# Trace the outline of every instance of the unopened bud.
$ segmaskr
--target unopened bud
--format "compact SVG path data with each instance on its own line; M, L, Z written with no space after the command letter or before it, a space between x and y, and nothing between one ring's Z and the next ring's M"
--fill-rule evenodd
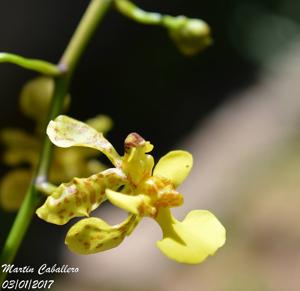
M190 19L183 16L179 16L175 18L173 17L168 17L165 22L165 24L169 31L170 36L177 46L182 53L186 55L194 55L204 49L212 43L212 40L210 34L210 29L206 22L199 19Z
M40 123L47 117L49 107L52 97L54 90L54 82L53 78L41 76L33 79L27 82L23 87L20 96L20 106L23 113L27 116ZM66 109L70 102L70 97L66 95L64 105L64 109Z

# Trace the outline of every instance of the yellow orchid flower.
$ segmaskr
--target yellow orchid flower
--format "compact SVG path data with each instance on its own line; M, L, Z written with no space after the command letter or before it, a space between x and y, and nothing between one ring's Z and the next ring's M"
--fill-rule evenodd
M107 199L114 205L129 213L128 218L120 224L111 226L101 219L93 217L82 219L70 228L65 241L71 251L81 254L90 254L110 249L117 246L131 233L142 218L146 216L153 218L161 227L163 234L163 239L157 242L157 247L169 258L182 263L194 264L202 262L207 256L212 255L225 243L225 229L213 214L205 210L195 210L190 212L181 223L172 216L170 208L180 206L183 202L183 196L176 189L187 177L192 167L193 161L191 154L183 150L172 151L162 157L154 168L154 159L149 153L154 148L151 144L136 133L129 134L124 143L125 154L121 157L109 142L103 135L86 124L66 116L60 116L48 124L47 133L52 142L59 147L87 147L97 149L107 156L115 167L85 178L74 178L68 183L64 183L57 187L40 208L36 212L41 219L59 225L67 223L73 217L87 216L103 202Z
M23 114L35 121L36 126L35 133L31 134L19 129L9 128L2 129L0 132L0 140L5 148L2 158L4 163L9 166L13 167L20 166L13 169L2 177L0 185L0 203L1 207L8 211L15 211L20 207L31 179L32 173L37 164L41 145L41 126L45 120L54 88L54 82L52 78L48 77L37 77L25 84L20 93L20 107ZM56 185L69 180L75 176L89 176L95 172L104 170L106 167L99 161L95 159L99 154L99 151L87 149L72 148L68 149L56 148L53 154L53 161L50 171L49 180ZM103 115L99 115L86 121L92 127L102 132L107 132L112 127L112 120L107 116ZM70 96L66 96L65 103L65 107L68 107Z

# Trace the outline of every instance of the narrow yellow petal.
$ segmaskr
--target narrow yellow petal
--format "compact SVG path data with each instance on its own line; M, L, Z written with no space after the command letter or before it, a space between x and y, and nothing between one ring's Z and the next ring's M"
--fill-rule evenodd
M121 223L117 225L111 226L101 219L95 217L83 219L81 220L71 227L66 236L65 242L70 250L75 253L80 254L91 254L107 250L113 248L117 246L124 240L125 236L130 234L132 230L137 224L138 220L134 215L130 215L128 218Z
M193 158L191 154L186 151L176 150L177 151L172 151L167 154L160 159L155 167L153 172L153 176L161 177L165 178L169 180L174 184L175 188L183 182L188 175L192 167L193 163Z
M127 176L134 185L138 185L144 180L150 177L153 169L154 161L153 157L147 153L153 149L153 145L152 145L137 133L132 133L127 136L124 143L125 153L123 158L122 165L122 169Z
M141 216L153 216L157 213L155 208L151 206L150 201L151 203L151 198L148 196L142 194L133 196L134 195L129 195L107 189L106 192L107 199L114 205L130 213Z
M74 217L88 216L90 212L97 208L106 198L105 195L105 190L107 187L112 188L119 188L124 182L124 177L119 169L109 169L98 174L93 175L87 178L75 178L70 181L72 182L61 184L47 199L41 207L37 209L36 214L42 219L53 224L62 225L66 223Z
M47 129L47 133L51 141L57 146L61 147L66 148L74 146L79 146L92 148L96 149L100 151L107 156L112 163L116 166L120 166L121 162L121 158L116 151L112 145L103 135L95 129L84 123L69 117L63 115L59 115L55 120L50 122Z
M181 263L194 264L202 263L209 255L213 255L217 250L219 248L224 245L226 238L226 233L225 229L213 214L205 210L195 210L190 212L182 222L177 221L172 215L168 209L161 209L157 217L157 220L163 231L163 239L157 242L157 247L169 258Z

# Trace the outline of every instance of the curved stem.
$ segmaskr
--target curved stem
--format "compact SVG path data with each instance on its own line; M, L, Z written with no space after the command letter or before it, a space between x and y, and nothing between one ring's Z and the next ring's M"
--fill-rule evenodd
M128 0L115 0L115 4L117 9L124 15L140 23L150 25L158 25L162 24L163 17L161 14L153 12L148 12L141 9L135 5L135 4Z
M14 54L2 52L0 54L0 63L12 63L22 67L26 69L29 69L45 75L56 76L60 76L63 72L63 70L58 66L42 60L25 58L21 56Z
M66 68L66 74L59 76L55 79L55 90L49 112L48 121L60 114L63 106L64 96L69 92L69 85L77 64L88 43L110 4L112 0L92 0L89 5L77 28L58 65L59 68ZM23 202L8 236L0 257L0 266L3 264L11 264L15 257L28 228L37 207L41 201L41 197L38 192L36 185L46 182L50 165L52 152L52 146L50 141L46 135L45 135L37 169ZM0 278L0 286L5 279L7 274L2 272ZM45 133L47 124L44 125Z

